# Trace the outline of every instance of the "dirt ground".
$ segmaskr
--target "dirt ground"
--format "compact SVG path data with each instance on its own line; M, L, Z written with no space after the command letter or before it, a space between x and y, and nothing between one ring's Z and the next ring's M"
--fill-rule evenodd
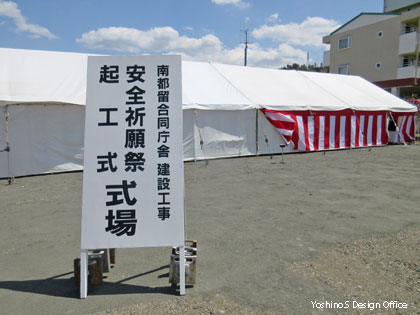
M87 300L78 299L79 293L73 282L73 259L79 257L82 173L75 173L19 178L10 186L6 180L0 180L0 314L312 314L371 313L420 314L420 145L412 145L286 155L284 165L280 156L266 156L185 163L187 237L198 240L197 284L187 289L187 296L181 298L168 282L169 248L126 249L117 250L117 263L101 286L90 286Z

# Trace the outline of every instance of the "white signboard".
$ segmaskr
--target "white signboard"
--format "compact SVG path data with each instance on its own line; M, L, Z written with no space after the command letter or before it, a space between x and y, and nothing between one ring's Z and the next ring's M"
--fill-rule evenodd
M89 56L88 64L83 191L81 249L142 247L161 246L178 246L184 244L184 199L182 113L181 56Z

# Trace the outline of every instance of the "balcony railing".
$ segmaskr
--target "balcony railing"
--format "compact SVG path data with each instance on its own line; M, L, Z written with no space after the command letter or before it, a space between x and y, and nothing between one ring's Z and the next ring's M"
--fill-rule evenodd
M400 35L412 33L415 32L413 33L417 32L417 27L405 27L407 28L403 28L400 33Z
M400 68L407 67L415 66L415 60L410 60L406 61L402 61L399 65L398 67ZM420 66L420 59L418 62L418 66Z

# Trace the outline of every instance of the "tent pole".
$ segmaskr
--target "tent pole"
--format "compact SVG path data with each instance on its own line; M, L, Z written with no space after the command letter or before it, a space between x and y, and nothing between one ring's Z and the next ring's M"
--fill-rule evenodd
M258 125L259 111L260 110L256 109L256 121L255 125L256 131L256 156L260 155L259 154L258 136Z
M10 176L10 152L9 133L9 125L8 127L9 121L9 115L8 106L10 105L5 105L4 109L5 127L6 147L5 149L0 151L1 152L6 152L7 154L7 158L8 174L7 172L8 179L8 183L11 184L14 180L14 178Z
M418 78L417 80L418 72L419 54L419 37L420 33L419 32L420 25L420 21L419 19L416 35L416 48L415 53L416 51L415 68L415 72L414 85L418 85L417 84Z

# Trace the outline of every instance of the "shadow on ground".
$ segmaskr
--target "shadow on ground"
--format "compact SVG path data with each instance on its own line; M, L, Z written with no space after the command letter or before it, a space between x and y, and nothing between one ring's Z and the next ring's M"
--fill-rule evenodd
M72 271L44 279L40 279L20 281L0 281L0 288L15 291L25 292L45 295L58 297L73 298L79 298L79 289L74 282L74 277L68 278L61 278L66 276L73 275L73 271ZM177 288L171 285L159 287L152 287L130 284L126 284L125 282L168 268L169 264L158 268L129 277L116 282L110 282L104 281L102 285L89 285L88 290L90 295L104 295L127 294L145 294L156 293L172 295L177 295ZM156 276L159 278L167 277L168 273Z

